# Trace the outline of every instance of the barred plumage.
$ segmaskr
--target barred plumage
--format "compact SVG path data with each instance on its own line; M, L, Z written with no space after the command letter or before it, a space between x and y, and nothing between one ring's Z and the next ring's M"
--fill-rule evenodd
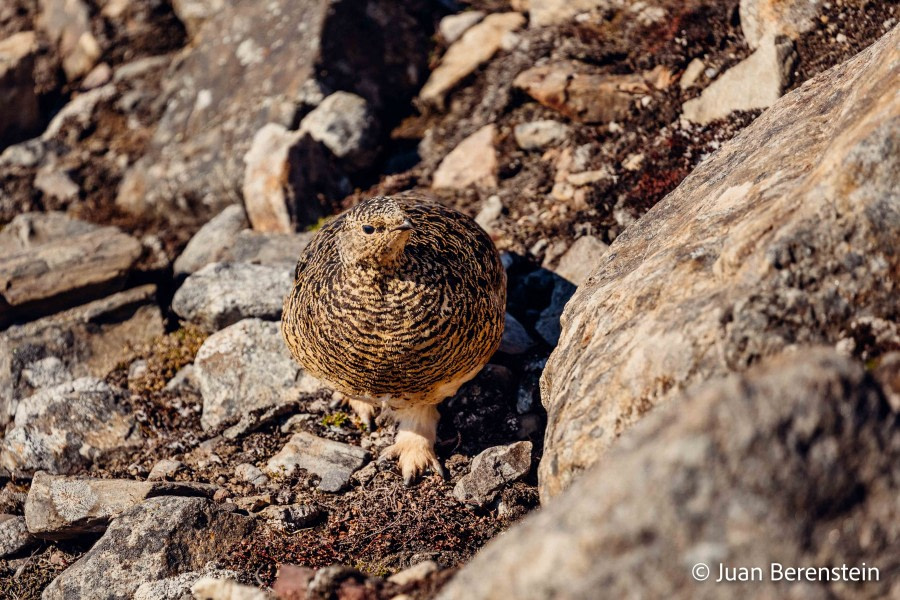
M356 401L391 407L400 425L396 443L386 454L398 457L406 480L410 480L427 467L440 471L433 449L437 416L436 405L477 374L498 347L503 329L506 294L506 277L499 256L489 237L472 219L456 211L413 195L369 199L324 225L299 259L293 288L285 301L282 331L290 351L304 368Z

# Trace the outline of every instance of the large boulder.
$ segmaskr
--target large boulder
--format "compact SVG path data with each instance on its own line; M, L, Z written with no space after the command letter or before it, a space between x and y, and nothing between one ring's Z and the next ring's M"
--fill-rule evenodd
M252 528L252 519L223 510L208 500L199 498L162 497L150 499L132 508L113 521L101 539L85 554L55 579L43 592L42 600L58 600L73 598L84 600L115 600L132 597L140 585L207 568L209 562L223 557L230 547L246 536Z
M806 348L768 360L767 364L692 389L629 431L598 465L546 507L489 544L443 590L438 600L536 599L555 598L579 599L608 598L895 598L898 588L890 574L900 569L900 502L900 424L877 384L859 364L830 350ZM777 565L827 567L833 579L833 569L875 567L880 578L866 570L868 581L857 583L777 579ZM759 579L748 583L717 582L720 566L760 568Z
M784 97L694 171L682 184L615 240L606 256L565 307L560 342L542 375L542 400L549 414L539 480L544 501L562 491L579 472L597 462L614 440L647 413L691 384L744 367L797 343L838 343L862 357L874 356L899 343L900 203L900 155L895 147L900 131L900 97L895 93L900 72L900 27L896 27L875 44L847 62L824 73Z
M399 106L405 106L420 85L427 68L430 5L422 0L401 3L385 0L342 2L338 0L273 0L261 11L258 3L247 0L228 2L206 22L195 39L195 46L175 68L165 92L167 109L151 141L149 151L126 175L119 191L118 204L131 212L166 214L174 209L209 217L241 194L245 156L257 131L269 122L290 128L303 113L302 93L309 80L319 78L327 89L350 91L364 98L378 116L393 115Z

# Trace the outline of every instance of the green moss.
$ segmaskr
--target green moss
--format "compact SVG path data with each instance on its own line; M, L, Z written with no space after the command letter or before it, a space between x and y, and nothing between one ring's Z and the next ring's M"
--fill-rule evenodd
M347 413L341 411L327 415L321 419L321 423L323 426L341 428L348 424L350 417Z
M171 333L158 337L139 351L140 356L147 361L147 374L135 381L128 384L131 391L139 392L143 391L150 392L162 390L165 385L180 369L193 361L207 334L195 326L188 325Z
M316 223L307 226L306 231L312 232L317 231L323 227L327 222L331 220L330 215L325 217L321 217Z

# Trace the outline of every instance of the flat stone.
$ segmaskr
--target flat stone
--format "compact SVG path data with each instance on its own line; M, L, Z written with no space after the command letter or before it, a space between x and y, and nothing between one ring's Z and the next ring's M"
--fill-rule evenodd
M587 123L604 123L622 120L628 116L635 100L651 92L655 76L651 73L622 75L605 73L590 65L576 61L556 61L527 69L515 78L513 85L521 89L540 103L576 121Z
M745 369L762 358L799 344L833 344L856 339L861 328L868 330L874 320L895 321L900 305L893 273L900 271L900 255L895 250L900 228L896 189L900 189L900 166L894 144L899 124L890 116L900 109L894 65L900 58L900 26L849 61L819 75L782 98L694 170L674 191L621 234L565 307L562 335L542 374L541 397L549 415L539 477L543 501L562 491L578 474L600 460L619 435L681 391L708 378ZM889 335L865 352L883 352L891 347Z
M679 85L682 90L688 89L694 85L705 69L705 64L700 58L694 58L687 66L680 79L679 80Z
M494 446L483 451L472 460L470 471L459 480L453 490L453 495L461 502L483 507L495 499L500 490L505 486L526 476L531 471L531 461L532 443L528 441L520 441L507 446Z
M148 498L158 496L196 496L211 497L218 487L206 484L155 482L118 479L94 479L82 477L56 476L40 471L34 474L25 505L25 518L29 533L39 538L55 540L75 538L88 533L99 533L105 531L110 521Z
M483 20L485 16L485 12L474 10L468 10L460 13L448 15L442 18L438 26L438 31L446 43L451 44L458 40L463 34L473 26Z
M102 103L113 99L118 93L115 84L108 84L76 95L55 115L39 138L45 142L54 141L61 141L70 146L75 146L80 138L95 122L95 113L98 106Z
M517 145L524 150L541 150L564 141L570 136L570 128L559 121L549 120L540 120L516 125L514 129L514 135Z
M365 99L355 94L339 91L328 96L314 109L306 115L300 123L299 133L306 133L329 149L333 155L350 166L361 169L371 166L376 153L378 139L378 122L371 108Z
M242 231L234 239L232 245L224 250L221 258L222 262L239 262L281 267L288 266L292 273L302 252L314 236L314 232L305 232L284 234L274 233L261 233L253 231Z
M461 189L474 185L485 188L494 188L497 184L496 176L498 165L497 153L494 144L496 129L492 123L483 127L460 142L443 160L433 174L432 189L444 188Z
M293 435L284 448L267 462L267 469L272 475L291 476L299 467L322 478L317 488L325 492L339 492L347 486L353 473L369 460L369 453L359 447L314 436L308 433L302 432Z
M259 516L270 521L270 525L274 525L284 531L291 532L301 529L313 526L321 520L325 513L319 508L313 505L303 504L290 504L292 505L269 506L259 511Z
M181 461L170 459L162 459L157 461L151 469L147 477L147 481L153 482L169 480L173 479L178 472L185 469L185 465Z
M16 318L38 316L92 299L121 287L125 277L142 253L140 242L117 228L90 225L55 214L48 216L42 213L26 213L18 216L0 232L0 327ZM43 235L58 230L60 235Z
M203 569L211 561L223 558L230 547L247 536L254 525L251 518L232 513L203 498L161 497L149 499L130 509L111 522L105 533L91 549L56 578L43 592L42 600L63 600L74 596L84 600L114 600L131 597L142 584L161 580Z
M506 354L514 355L523 354L533 347L535 343L522 324L510 314L506 312L505 317L505 325L500 345L498 350Z
M237 203L227 207L200 228L188 243L183 251L175 261L173 266L176 277L193 273L208 264L220 261L224 252L233 242L234 236L250 226L243 206Z
M214 263L204 267L188 277L173 297L172 309L179 317L210 332L218 331L245 318L257 318L269 320L280 320L284 298L290 291L293 281L293 274L291 269L241 263Z
M86 376L104 377L122 361L127 360L132 348L148 342L164 332L161 312L155 300L156 288L151 284L126 291L22 325L13 325L0 334L0 426L6 424L14 415L20 399L27 397L37 389L59 384L69 379Z
M482 64L490 59L501 47L505 35L522 27L525 23L525 19L520 13L509 12L490 14L477 24L468 29L459 40L452 44L442 58L438 67L434 69L419 94L420 102L443 107L447 93L461 81L473 72Z
M531 600L558 598L586 600L598 597L597 591L610 598L785 598L785 582L767 578L771 561L787 565L879 566L872 557L891 556L900 535L897 500L900 495L900 450L896 420L879 389L861 365L826 350L802 347L770 359L744 373L715 379L687 391L624 435L596 466L584 472L572 487L491 541L437 594L438 600ZM720 564L763 567L766 576L757 581L714 584ZM865 582L865 596L891 598L897 583L881 569L879 578ZM799 597L821 597L825 582L789 584ZM689 573L698 562L713 567L710 581L696 583Z
M0 40L0 87L3 91L0 101L0 149L13 142L19 141L34 133L40 122L38 100L35 90L33 72L37 44L35 32L27 31L14 34L8 38Z
M704 90L699 97L685 102L683 106L683 116L690 121L703 124L726 117L734 111L760 109L769 107L780 98L789 81L795 56L792 43L788 41L776 41L769 36L753 54L725 72Z
M282 339L278 323L252 319L245 319L210 336L202 345L195 360L195 372L203 399L202 428L209 431L236 420L246 413L293 402L299 393L310 393L318 390L321 384L302 370L293 360Z
M594 236L582 236L574 241L567 251L560 258L556 267L552 269L556 274L578 287L586 282L591 272L600 262L609 250L609 245Z
M22 554L39 544L39 541L27 531L24 517L5 514L0 514L0 560Z
M767 36L785 35L795 41L804 33L814 28L818 17L822 10L823 0L741 0L739 7L739 12L741 28L748 45L753 49L758 48Z
M240 480L251 484L257 487L264 486L270 479L263 473L264 472L254 465L247 463L241 463L235 469L235 476Z
M141 445L141 436L135 427L134 418L124 401L125 392L95 378L85 377L53 387L43 389L19 402L12 427L0 444L0 466L17 476L28 476L39 470L63 474L88 466L93 460L107 452Z

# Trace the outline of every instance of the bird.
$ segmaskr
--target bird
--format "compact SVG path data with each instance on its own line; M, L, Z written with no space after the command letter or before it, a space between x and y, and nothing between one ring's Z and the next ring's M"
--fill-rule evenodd
M455 395L462 385L476 376L498 349L503 332L506 303L506 274L497 249L488 234L470 217L420 194L409 192L392 196L376 196L359 203L322 226L298 258L291 292L285 297L281 333L291 354L305 370L345 396L359 417L370 424L377 406L398 424L394 443L383 451L379 460L396 460L405 484L409 486L427 471L446 476L434 450L439 419L438 403Z

